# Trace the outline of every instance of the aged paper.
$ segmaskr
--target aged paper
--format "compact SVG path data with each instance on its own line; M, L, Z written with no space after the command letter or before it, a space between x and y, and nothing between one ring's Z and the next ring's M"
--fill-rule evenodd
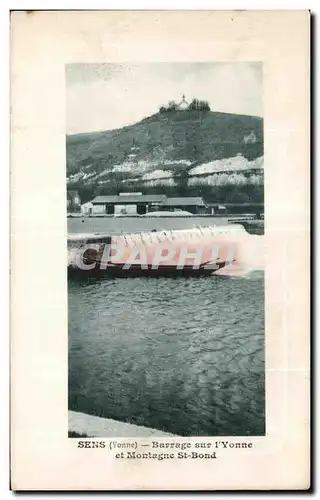
M309 489L309 200L309 12L305 11L155 11L53 12L12 12L11 25L11 271L12 280L11 323L11 479L13 490L244 490ZM123 419L95 411L79 412L79 393L75 394L70 408L70 373L68 389L68 318L79 318L80 308L72 317L72 302L68 305L66 189L66 134L91 132L121 127L126 122L107 120L90 124L80 118L72 122L69 116L76 117L80 101L71 100L75 64L83 68L77 76L88 78L91 68L138 68L138 75L142 68L163 64L163 75L171 64L171 82L175 81L177 65L206 65L206 69L236 65L246 68L252 64L262 72L262 108L230 109L234 113L263 115L265 227L264 310L265 409L264 424L256 433L232 431L218 435L201 426L201 397L178 411L199 412L199 432L183 429L175 433L170 423L160 429L152 425L157 415L148 409L151 425L146 418L140 422L126 414ZM151 346L146 366L168 362L165 353L162 359L153 356ZM126 387L119 383L114 390L115 399L126 398ZM134 101L123 104L135 123ZM186 109L188 95L178 103L180 114ZM243 143L255 142L255 137L249 130ZM167 379L153 390L166 392ZM119 210L129 211L133 208L129 199ZM98 378L100 366L86 377ZM128 371L128 385L138 372ZM249 397L245 411L250 413L253 406ZM138 393L129 395L128 401L143 397ZM146 86L145 92L149 99L154 89ZM227 336L230 328L221 326L221 334ZM142 388L146 377L138 369ZM84 308L89 296L84 294L81 299ZM117 366L109 376L117 380ZM175 402L167 401L168 415ZM129 355L123 349L119 363ZM77 436L68 438L68 426ZM107 427L103 420L93 417L109 417ZM134 154L138 146L133 142L131 148ZM114 324L114 335L121 335ZM132 424L139 424L135 434ZM196 371L197 381L203 375ZM233 88L226 79L226 88ZM119 355L114 347L113 358ZM94 396L86 393L87 401Z

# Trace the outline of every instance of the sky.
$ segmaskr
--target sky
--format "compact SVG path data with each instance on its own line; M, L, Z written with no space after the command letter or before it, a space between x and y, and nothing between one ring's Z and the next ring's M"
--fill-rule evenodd
M181 101L183 93L189 103L194 97L209 102L212 111L216 111L259 116L263 115L262 64L258 62L218 63L178 63L68 64L66 68L66 118L67 134L71 134L115 129L135 123L146 117L156 113L161 105L166 105L169 100Z

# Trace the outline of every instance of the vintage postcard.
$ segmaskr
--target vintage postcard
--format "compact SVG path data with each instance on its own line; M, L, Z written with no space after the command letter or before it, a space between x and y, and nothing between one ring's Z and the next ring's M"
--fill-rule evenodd
M94 11L12 12L11 25L11 133L12 139L11 232L12 303L11 362L11 479L13 490L304 490L310 488L309 437L309 37L310 15L308 11Z

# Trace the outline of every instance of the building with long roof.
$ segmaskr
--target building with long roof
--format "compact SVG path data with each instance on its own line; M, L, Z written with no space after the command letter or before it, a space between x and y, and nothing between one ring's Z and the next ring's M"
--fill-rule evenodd
M163 210L165 211L186 210L194 214L203 212L206 207L205 203L201 197L180 197L172 198L168 197L164 194L153 194L145 195L141 193L120 193L119 195L99 196L95 197L90 203L90 215L142 215L149 212ZM85 205L84 210L88 209L88 204Z

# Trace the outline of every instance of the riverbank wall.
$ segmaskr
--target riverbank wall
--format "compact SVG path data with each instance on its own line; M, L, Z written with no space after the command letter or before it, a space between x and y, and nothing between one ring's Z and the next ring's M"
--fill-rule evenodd
M173 434L167 433L159 430L106 418L99 417L79 412L69 411L68 414L68 424L69 436L80 437L102 437L106 438L113 437L157 437L174 436Z

